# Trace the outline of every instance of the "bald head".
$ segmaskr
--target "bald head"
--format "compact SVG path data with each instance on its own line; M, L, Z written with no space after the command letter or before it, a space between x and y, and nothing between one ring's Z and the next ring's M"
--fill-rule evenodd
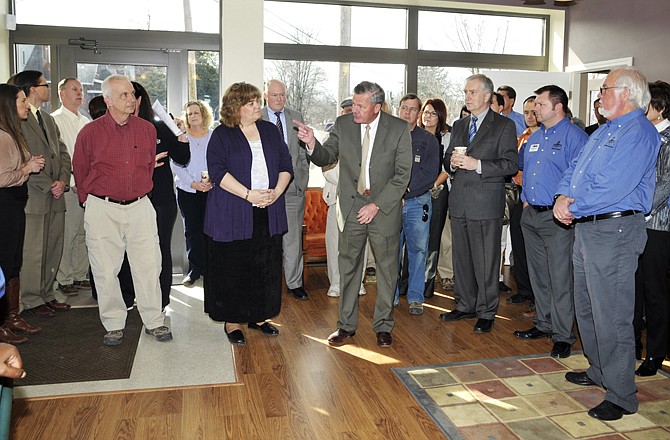
M267 81L265 86L264 97L267 103L268 108L274 112L278 112L282 111L285 105L286 101L286 87L280 80L272 79Z

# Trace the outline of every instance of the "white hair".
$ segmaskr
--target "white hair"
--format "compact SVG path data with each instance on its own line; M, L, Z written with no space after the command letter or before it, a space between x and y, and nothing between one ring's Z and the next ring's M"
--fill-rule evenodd
M620 67L611 71L610 75L613 74L617 74L615 85L629 90L629 96L628 100L635 108L644 109L646 110L651 99L648 83L645 77L639 69L635 67Z
M109 76L103 80L101 87L102 95L107 98L111 96L111 87L110 83L113 81L126 81L131 82L126 76L122 75L115 74Z

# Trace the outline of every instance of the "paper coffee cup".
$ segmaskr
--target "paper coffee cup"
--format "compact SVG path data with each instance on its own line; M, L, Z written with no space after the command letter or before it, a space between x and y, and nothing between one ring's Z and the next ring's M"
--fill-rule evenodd
M201 171L201 182L204 183L210 183L210 179L208 171Z
M456 146L455 148L454 146L454 151L456 154L460 154L465 155L467 150L467 147L463 146Z

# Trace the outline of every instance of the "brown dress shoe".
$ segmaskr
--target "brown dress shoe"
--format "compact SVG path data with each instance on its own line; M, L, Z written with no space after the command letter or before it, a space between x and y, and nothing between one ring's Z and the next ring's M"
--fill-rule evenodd
M42 331L42 327L33 326L31 325L15 312L11 312L5 322L5 326L14 332L17 332L29 334L36 334Z
M388 347L392 346L393 340L391 333L382 331L383 332L377 332L377 345L381 347Z
M355 335L355 331L349 332L345 330L339 328L329 336L327 340L330 345L335 345L335 346L343 344L347 338L353 337Z
M49 307L45 304L39 306L28 309L26 309L26 312L32 314L39 316L46 317L52 317L56 314L54 310Z
M55 299L46 303L45 305L49 308L53 310L62 311L67 310L71 308L70 304L64 302L60 302Z
M22 336L15 335L6 325L0 326L0 342L11 344L21 344L27 342L28 339Z

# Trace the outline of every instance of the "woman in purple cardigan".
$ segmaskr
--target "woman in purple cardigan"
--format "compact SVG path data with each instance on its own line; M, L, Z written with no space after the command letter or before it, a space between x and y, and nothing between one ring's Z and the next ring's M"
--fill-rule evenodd
M244 344L246 340L239 324L247 323L248 327L269 335L278 335L277 328L265 321L279 314L281 303L282 235L288 230L283 193L289 183L293 173L289 151L276 126L261 119L260 106L261 93L254 85L236 82L225 91L221 105L221 125L212 133L207 150L207 166L213 187L208 196L205 218L206 277L204 281L205 311L213 320L226 322L224 329L231 343Z

